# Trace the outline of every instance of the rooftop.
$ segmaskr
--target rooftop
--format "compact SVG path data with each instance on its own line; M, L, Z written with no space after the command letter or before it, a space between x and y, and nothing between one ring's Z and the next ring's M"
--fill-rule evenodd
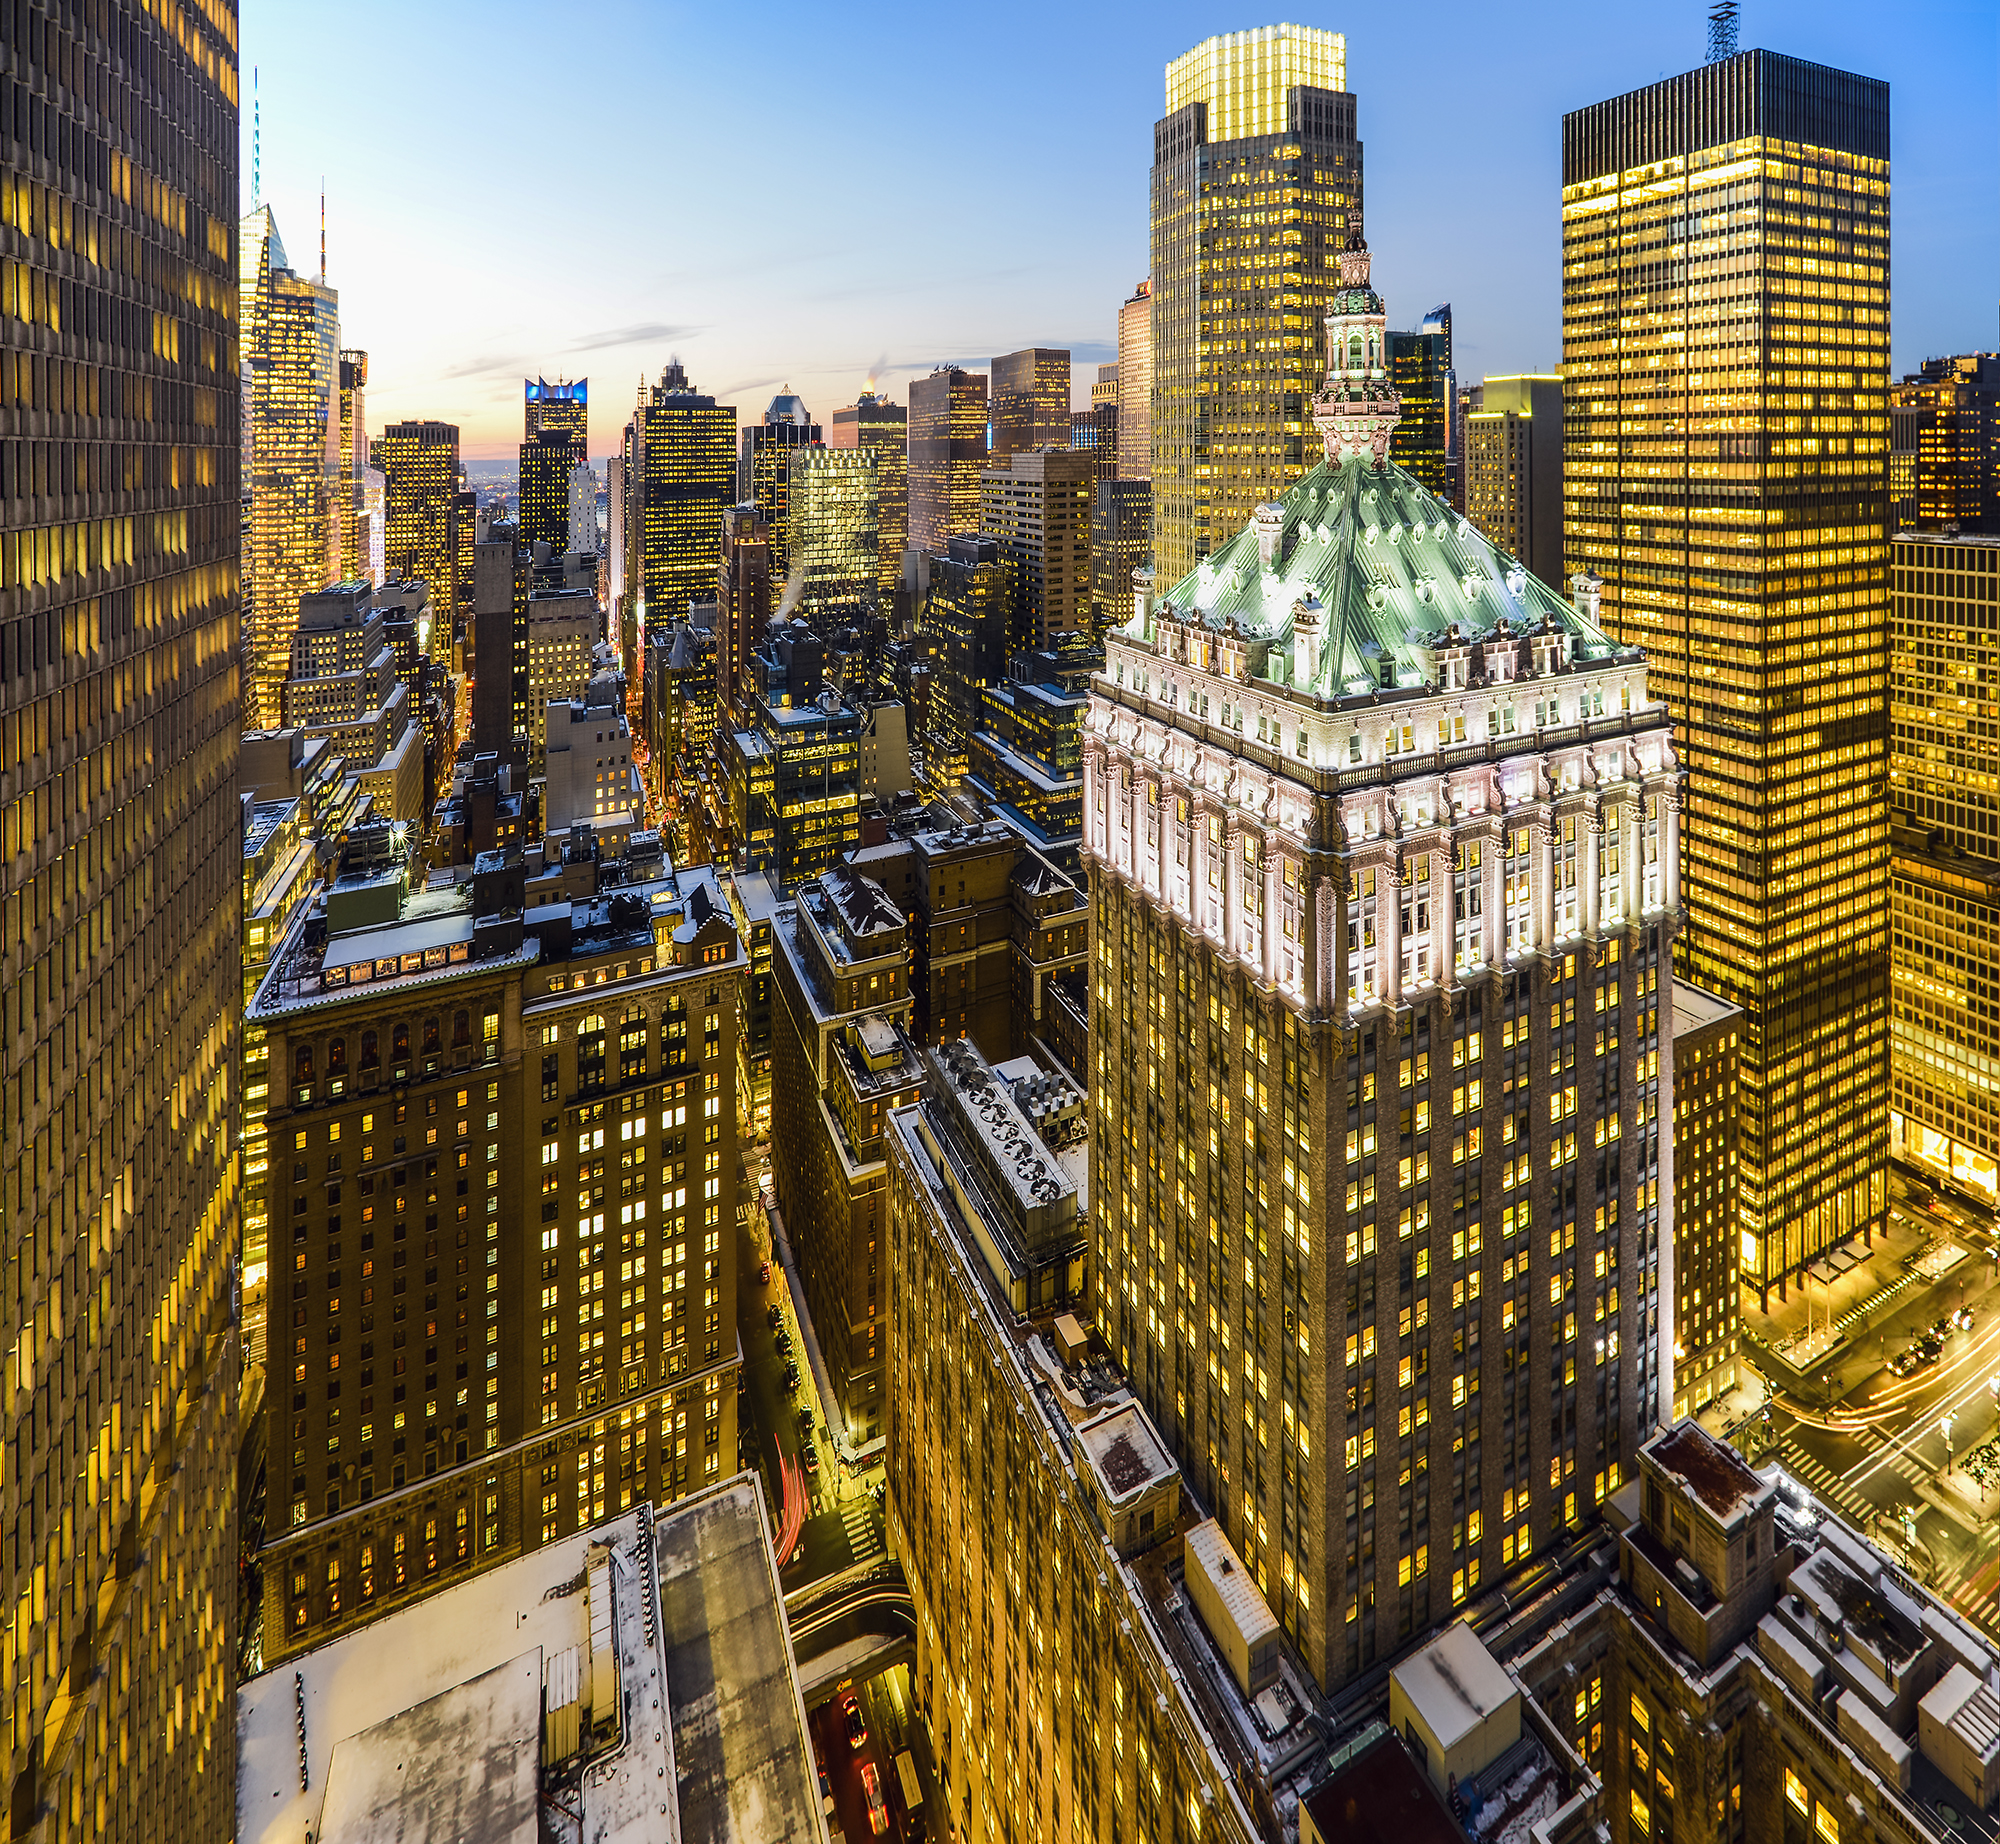
M1750 1467L1734 1449L1691 1420L1684 1420L1658 1435L1641 1449L1663 1472L1684 1482L1695 1498L1724 1524L1773 1491L1773 1487Z
M1402 1692L1443 1747L1448 1750L1519 1693L1517 1687L1466 1621L1459 1619L1393 1671Z
M1418 1768L1399 1737L1386 1729L1376 1742L1348 1762L1346 1766L1302 1803L1303 1814L1323 1844L1340 1844L1359 1839L1394 1840L1394 1844L1464 1844L1464 1836L1432 1784Z
M1678 1037L1687 1032L1703 1029L1741 1014L1741 1008L1705 990L1675 977L1671 986L1672 1035Z
M714 1844L823 1840L817 1787L758 1483L745 1474L655 1514L646 1506L468 1580L248 1681L238 1692L237 1836L247 1844L293 1844L304 1835L338 1844L394 1837L416 1844L535 1844L543 1802L576 1812L589 1844L634 1844L664 1838ZM649 1634L648 1602L657 1600L657 1634Z
M1106 1499L1114 1505L1177 1473L1175 1462L1165 1453L1137 1401L1128 1400L1078 1429L1075 1437L1103 1484Z

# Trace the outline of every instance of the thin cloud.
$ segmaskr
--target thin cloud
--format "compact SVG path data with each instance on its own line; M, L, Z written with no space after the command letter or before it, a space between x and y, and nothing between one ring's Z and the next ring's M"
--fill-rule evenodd
M667 342L693 337L707 329L697 324L674 324L658 322L644 322L600 331L577 339L566 349L572 353Z

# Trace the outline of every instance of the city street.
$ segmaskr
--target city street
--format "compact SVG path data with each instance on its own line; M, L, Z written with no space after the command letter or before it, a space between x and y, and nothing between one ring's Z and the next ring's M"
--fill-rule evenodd
M2000 1301L1992 1217L1961 1199L1929 1197L1899 1172L1892 1182L1892 1233L1900 1256L1884 1251L1828 1306L1807 1305L1819 1330L1815 1344L1801 1344L1797 1310L1782 1313L1792 1350L1815 1351L1829 1316L1839 1340L1814 1359L1804 1383L1741 1419L1734 1438L1758 1464L1773 1460L1980 1625L2000 1632L2000 1531L1988 1522L2000 1494ZM1933 1354L1906 1355L1929 1337ZM1745 1310L1746 1325L1763 1317Z
M844 1691L812 1714L810 1725L814 1746L826 1770L835 1803L834 1820L852 1844L880 1835L912 1841L926 1835L921 1813L913 1817L905 1805L895 1763L896 1755L907 1749L926 1796L935 1796L928 1748L912 1709L906 1668L899 1665L855 1688L867 1732L859 1750L852 1745L846 1727ZM874 1769L887 1831L877 1835L870 1822L863 1768Z

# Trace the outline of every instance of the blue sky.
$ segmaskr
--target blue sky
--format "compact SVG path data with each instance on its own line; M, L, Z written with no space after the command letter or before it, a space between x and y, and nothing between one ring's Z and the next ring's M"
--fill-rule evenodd
M370 424L431 415L459 423L468 457L511 455L520 438L520 376L590 376L593 455L613 446L644 374L678 353L694 380L751 419L788 382L823 421L874 373L901 399L913 374L1033 343L1071 346L1079 402L1115 337L1115 310L1147 267L1147 180L1165 62L1205 37L1287 16L1184 4L986 8L648 5L616 0L570 9L495 0L347 0L339 9L255 0L243 13L245 210L250 190L250 66L260 70L263 188L297 267L315 267L319 184L327 186L329 278L341 291L343 340L371 352ZM1368 234L1394 325L1450 299L1461 376L1552 367L1559 359L1559 144L1562 113L1699 62L1706 8L1612 0L1436 0L1289 14L1345 33L1365 152ZM2000 0L1916 0L1890 7L1839 0L1744 0L1742 42L1885 78L1892 84L1894 363L1899 376L1928 354L2000 345L2000 114L1994 90Z

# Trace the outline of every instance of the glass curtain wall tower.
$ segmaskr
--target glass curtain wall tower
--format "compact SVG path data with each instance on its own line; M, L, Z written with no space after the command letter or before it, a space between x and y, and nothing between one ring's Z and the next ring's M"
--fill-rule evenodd
M268 206L245 219L240 230L244 273L258 292L240 326L241 361L249 375L250 459L248 544L244 554L248 678L244 698L244 719L252 728L276 728L300 599L326 586L340 566L340 507L339 328L337 291L290 268Z
M0 119L0 458L0 712L7 726L0 1097L7 1123L0 1177L7 1269L0 1573L8 1680L0 1768L13 1838L223 1839L234 1832L239 1344L232 1294L240 1238L237 1152L242 828L238 796L240 464L235 283L238 199L237 14L228 0L180 8L104 0L99 5L11 11ZM272 389L300 388L301 520L311 524L333 391L330 299L303 283ZM284 265L263 213L244 273L254 287ZM297 581L321 568L324 550L282 547L268 524L257 533Z
M1743 1009L1740 1218L1742 1278L1766 1294L1838 1240L1886 1226L1889 1031L1888 582L1889 94L1882 82L1754 50L1568 115L1563 126L1565 525L1569 568L1601 578L1605 628L1644 652L1691 770L1680 975Z
M376 445L376 463L384 472L386 496L385 565L392 576L424 579L440 607L449 604L458 575L461 545L456 498L459 482L459 431L456 425L428 420L401 422L387 426ZM463 534L463 545L469 550L470 529ZM470 583L469 560L464 582Z
M1345 38L1324 30L1284 25L1212 37L1166 67L1166 114L1156 125L1151 187L1151 436L1155 560L1162 582L1177 581L1242 525L1258 504L1278 498L1314 461L1308 399L1320 378L1319 331L1349 211L1360 207L1362 148L1356 136L1355 98L1345 90Z
M988 378L983 374L971 374L955 367L941 367L926 378L914 380L910 387L908 427L908 534L910 547L935 555L942 554L949 536L977 530L982 474L988 455Z

